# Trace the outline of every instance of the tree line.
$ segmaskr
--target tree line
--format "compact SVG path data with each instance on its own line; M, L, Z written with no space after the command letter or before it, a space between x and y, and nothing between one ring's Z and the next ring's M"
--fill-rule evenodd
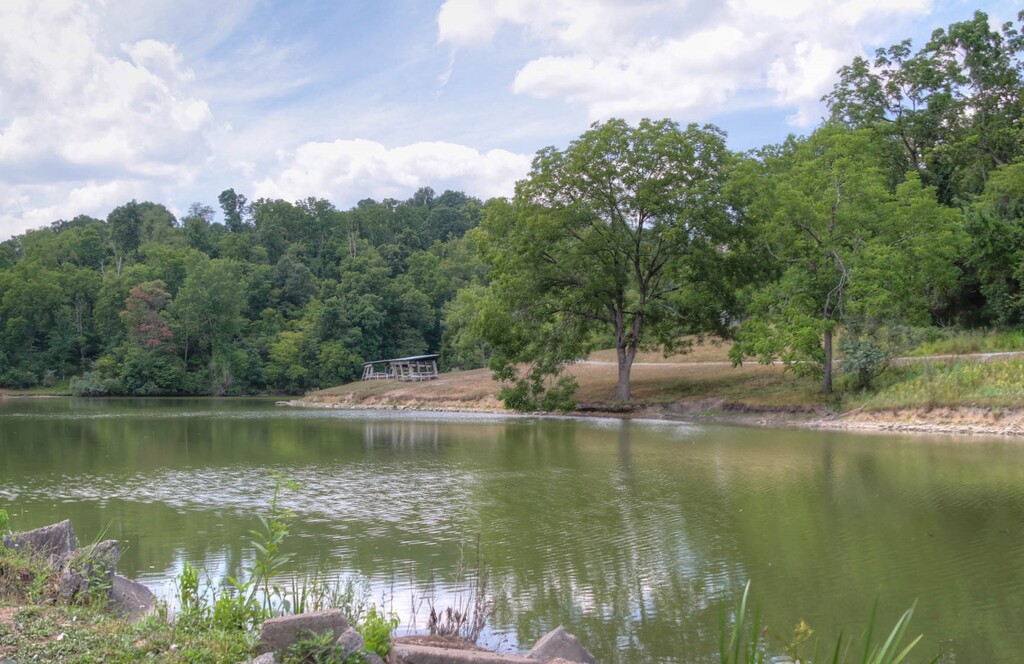
M466 231L478 224L483 203L460 192L436 193L425 187L407 201L365 199L351 210L339 211L327 200L310 198L296 203L265 199L250 202L230 188L218 197L225 223L214 223L214 209L195 203L180 221L161 204L131 201L112 210L105 220L81 216L22 234L0 244L0 384L16 388L69 383L81 394L242 394L270 391L294 392L341 383L357 377L364 361L437 349L443 345L443 308L458 289L481 283L484 273Z
M226 394L307 390L355 379L363 361L439 350L448 369L489 365L506 384L505 401L521 408L557 407L570 401L574 384L560 369L598 347L615 347L620 367L615 399L628 400L632 361L642 349L681 350L704 334L732 337L733 360L783 361L797 372L817 375L830 392L837 331L844 365L862 387L917 326L1011 327L1024 320L1024 141L1020 29L1012 22L994 29L983 12L936 32L918 50L907 40L843 67L825 100L829 114L811 134L741 154L727 150L725 133L716 127L645 120L634 126L616 119L594 125L564 149L543 148L511 198L483 202L463 193L422 188L406 201L368 199L343 212L324 199L250 201L230 188L218 196L222 224L212 207L195 203L180 221L160 204L130 201L101 220L83 216L26 233L0 244L0 384L18 388L67 382L82 394Z

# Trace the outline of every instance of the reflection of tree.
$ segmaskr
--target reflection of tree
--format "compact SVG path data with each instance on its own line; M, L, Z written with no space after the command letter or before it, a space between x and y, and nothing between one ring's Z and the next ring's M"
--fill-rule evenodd
M380 421L368 420L363 425L363 439L367 448L383 448L398 451L425 450L437 451L440 447L440 427L438 423L422 423L411 421Z
M249 557L248 534L272 487L271 467L301 484L285 501L298 514L286 546L296 553L296 569L355 572L401 591L449 582L460 557L459 546L479 539L496 587L505 586L512 601L495 615L494 626L528 644L560 622L579 635L603 662L712 661L717 641L718 601L730 601L748 577L771 625L782 631L803 617L827 640L841 624L856 632L879 596L885 622L919 597L914 629L946 636L949 650L963 661L1013 661L1024 645L1015 624L1024 613L1024 491L1024 463L1018 446L736 428L678 429L669 424L514 419L461 422L276 414L272 417L250 402L35 400L3 405L0 419L0 500L18 493L15 527L31 527L70 517L85 542L103 532L128 542L121 567L130 575L172 575L183 559L235 574Z
M501 439L503 471L481 485L472 502L478 506L479 526L499 539L484 539L485 551L514 601L495 616L496 623L513 626L521 643L528 643L555 624L564 623L607 661L648 662L686 654L688 662L714 658L714 644L705 637L717 630L718 610L715 601L725 579L710 584L704 579L728 575L708 553L708 544L696 542L704 527L698 513L708 496L684 498L698 478L679 477L679 450L667 446L651 450L648 443L661 437L633 423L606 423L599 429L588 423L564 421L525 430L510 426ZM621 649L629 652L613 659Z

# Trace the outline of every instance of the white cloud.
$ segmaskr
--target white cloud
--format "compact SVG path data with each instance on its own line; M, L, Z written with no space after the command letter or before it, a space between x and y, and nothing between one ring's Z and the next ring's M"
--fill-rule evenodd
M423 142L392 148L373 141L357 139L306 143L293 152L280 153L283 169L277 175L256 182L254 196L294 200L310 196L329 198L340 207L347 207L366 197L381 199L390 197L404 199L420 187L429 186L439 191L446 189L463 190L473 195L485 198L512 194L515 181L525 176L530 168L532 156L494 149L482 153L467 146L444 142Z
M864 50L864 44L878 39L893 20L930 13L930 0L853 0L825 2L810 0L731 0L721 5L707 5L686 0L520 0L447 0L438 14L438 39L457 48L478 47L493 40L504 24L520 29L526 42L547 50L521 66L512 84L515 93L585 105L590 119L599 120L615 115L633 118L655 115L707 116L725 110L740 92L757 105L794 108L792 122L805 125L815 122L820 112L819 100L835 79L836 70Z
M439 41L449 43L458 48L478 46L490 42L504 22L524 28L532 39L555 42L573 50L606 52L619 44L632 41L636 38L635 30L670 4L661 0L500 0L446 0L438 14Z
M438 16L439 32L439 41L446 41L458 46L478 45L489 42L493 38L501 20L485 0L448 0L441 8Z
M39 184L6 186L0 182L0 237L18 234L27 230L47 226L57 219L72 219L81 213L103 219L115 207L131 199L160 201L163 192L151 182L142 180L111 180L104 182L89 181L72 186L64 184Z
M5 55L0 60L0 186L12 197L0 210L0 234L8 234L54 220L46 215L70 213L102 213L94 206L110 198L96 193L137 191L139 182L152 180L149 190L170 184L189 184L210 151L205 134L213 118L208 104L187 91L194 76L172 45L148 39L116 47L106 46L96 5L68 0L8 0L0 4L0 51ZM68 209L74 202L86 207Z

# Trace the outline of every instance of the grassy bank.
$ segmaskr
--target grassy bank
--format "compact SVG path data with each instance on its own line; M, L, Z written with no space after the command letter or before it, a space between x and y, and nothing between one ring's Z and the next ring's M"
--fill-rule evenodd
M0 661L13 656L18 661L84 663L126 663L144 661L175 663L180 662L219 662L244 660L251 652L251 644L240 635L213 631L187 633L166 620L166 616L155 616L133 623L112 615L102 600L71 605L59 603L55 570L45 561L17 553L0 546Z

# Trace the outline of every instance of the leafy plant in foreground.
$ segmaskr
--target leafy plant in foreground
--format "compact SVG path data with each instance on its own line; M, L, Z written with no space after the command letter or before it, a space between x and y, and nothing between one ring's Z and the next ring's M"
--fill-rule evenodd
M356 664L363 661L363 653L375 653L385 658L391 648L390 636L399 624L396 614L387 614L367 602L368 589L365 583L361 586L351 579L331 584L323 574L317 573L300 580L293 579L289 589L273 581L291 559L291 555L282 551L292 514L280 505L282 492L296 486L277 475L267 516L259 516L260 528L251 532L255 558L237 578L229 576L225 585L210 590L210 597L202 590L199 570L187 562L176 580L180 607L176 625L193 641L206 635L217 633L250 643L263 620L274 615L306 612L334 608L342 608L350 622L364 638L365 650L342 659L342 651L328 638L312 634L298 643L285 657L285 661L324 664ZM184 646L190 653L191 641Z
M375 605L371 605L358 629L364 640L366 651L376 654L383 658L387 657L391 648L391 634L397 629L399 622L398 616L390 612L386 617L383 610L378 610Z

